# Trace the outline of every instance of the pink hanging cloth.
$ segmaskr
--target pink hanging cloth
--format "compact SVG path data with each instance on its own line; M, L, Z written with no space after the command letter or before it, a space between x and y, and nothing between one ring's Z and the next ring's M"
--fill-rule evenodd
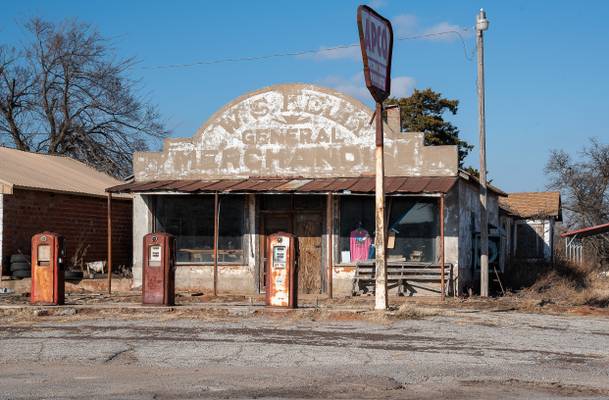
M350 233L350 258L351 262L359 261L363 260L367 260L371 243L371 239L369 233L365 229L361 228L357 228Z

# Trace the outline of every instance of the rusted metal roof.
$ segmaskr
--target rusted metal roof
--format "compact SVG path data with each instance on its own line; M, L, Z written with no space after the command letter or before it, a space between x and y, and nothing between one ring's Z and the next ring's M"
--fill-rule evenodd
M105 189L110 186L118 187L121 181L94 169L81 162L67 157L28 152L0 146L0 193L12 193L13 188L59 192L95 196L106 196ZM127 198L130 196L118 196Z
M107 189L108 192L117 193L175 192L189 193L222 192L273 192L316 193L340 192L349 193L373 193L375 189L375 177L360 177L358 178L323 178L319 179L305 178L288 179L284 178L259 178L186 181L167 180L163 181L135 182L114 186ZM458 177L388 177L385 184L387 194L410 193L447 193L457 181Z
M560 235L562 237L569 237L573 236L584 237L591 236L604 233L609 232L609 223L605 223L607 224L603 224L589 227L570 231L565 232Z

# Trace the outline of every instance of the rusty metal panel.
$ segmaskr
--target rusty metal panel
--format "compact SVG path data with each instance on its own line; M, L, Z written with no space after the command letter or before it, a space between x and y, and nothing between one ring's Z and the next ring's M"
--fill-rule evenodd
M397 192L399 188L403 185L405 181L405 177L386 177L384 182L385 188L385 192L388 194Z
M154 191L159 186L161 186L167 182L165 181L153 181L149 182L145 182L135 188L137 189L135 190L143 192L148 191Z
M252 188L266 181L267 180L259 179L248 179L250 180L243 181L239 183L232 187L231 186L231 191L248 191Z
M126 183L110 187L106 189L106 192L111 193L127 193L131 192L135 182L128 182L130 183Z
M165 181L158 181L158 185L154 187L155 192L157 190L171 190L171 188L180 182L182 182L178 180L169 180Z
M141 190L139 189L143 187L147 187L152 183L156 184L157 181L148 181L144 182L132 182L125 184L112 187L106 190L109 192L117 193L120 192L137 192Z
M297 191L303 186L312 181L312 179L293 179L284 184L280 185L273 190L280 191Z
M174 190L178 191L182 188L190 185L199 181L200 180L178 180L174 181L170 184L165 185L162 190Z
M181 188L181 191L188 192L195 192L203 190L215 183L219 181L217 180L199 180L191 185L184 187Z
M203 191L216 191L218 192L227 191L233 187L234 186L245 181L241 179L237 180L230 179L232 180L224 179L226 180L220 180L215 183L212 184L204 187Z
M447 193L450 191L457 181L457 177L434 177L426 188L428 192L443 193Z
M133 182L108 188L108 192L114 193L121 192L142 192L160 190L170 190L180 192L204 192L245 191L260 192L269 191L302 192L339 192L348 190L359 193L374 193L375 186L373 177L366 176L358 178L322 178L318 179L312 178L286 179L276 178L268 179L260 178L238 179L208 180L172 180L141 182ZM385 186L386 193L447 193L457 181L458 177L386 177Z
M337 178L332 184L328 185L327 190L330 191L340 191L347 190L356 183L357 183L358 179L359 178Z
M290 180L284 179L269 179L253 187L252 186L252 190L259 191L271 191L280 186L286 183Z
M429 183L429 178L421 177L411 178L407 178L405 184L400 187L400 191L406 191L410 193L420 193L424 192L426 187Z
M323 178L319 179L314 179L300 188L299 191L308 192L323 192L327 191L327 188L335 182L336 178Z
M374 192L375 188L375 182L374 178L367 177L363 177L358 180L355 184L351 186L350 190L353 192L365 193L369 193Z

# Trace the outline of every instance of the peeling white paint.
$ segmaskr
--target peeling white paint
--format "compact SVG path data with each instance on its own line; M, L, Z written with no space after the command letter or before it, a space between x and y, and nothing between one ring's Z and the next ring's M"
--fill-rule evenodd
M370 123L372 111L359 102L340 93L310 85L278 85L242 97L231 103L215 114L199 129L192 139L166 140L163 153L138 153L134 167L136 180L191 178L228 178L252 176L303 176L307 177L358 176L374 172L374 125ZM455 146L424 147L422 133L401 133L399 127L399 118L392 117L390 121L397 126L386 126L385 150L388 175L423 175L436 176L457 175L457 152Z

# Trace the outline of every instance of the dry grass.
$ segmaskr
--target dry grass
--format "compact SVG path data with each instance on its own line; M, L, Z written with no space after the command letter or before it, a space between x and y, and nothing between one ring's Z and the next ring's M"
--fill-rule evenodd
M422 307L414 304L404 303L394 312L390 314L391 317L397 319L422 319L428 317L440 315L441 311L435 308Z
M554 266L537 266L541 271L538 278L528 287L519 292L518 297L538 300L542 303L552 303L561 305L576 306L609 307L609 276L596 268L588 266L580 266L561 261L557 261Z

